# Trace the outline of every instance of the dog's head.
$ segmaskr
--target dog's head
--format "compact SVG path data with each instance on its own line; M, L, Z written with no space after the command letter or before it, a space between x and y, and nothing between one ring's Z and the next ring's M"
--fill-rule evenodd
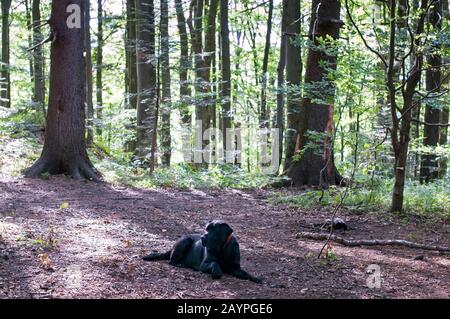
M233 232L233 230L226 222L220 221L215 220L208 223L206 227L206 233L201 237L202 243L209 251L215 253L219 253L224 247L228 241L230 236Z

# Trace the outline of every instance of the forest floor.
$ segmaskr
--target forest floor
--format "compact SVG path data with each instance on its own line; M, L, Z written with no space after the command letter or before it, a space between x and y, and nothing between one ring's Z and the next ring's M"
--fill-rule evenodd
M327 259L318 259L317 255L324 242L295 238L298 231L315 231L312 225L330 217L330 210L308 210L269 205L268 199L274 191L144 189L106 184L75 181L62 177L51 177L46 180L1 177L0 185L0 298L319 298L450 298L450 260L448 254L393 246L375 247L345 247L335 243ZM139 258L150 251L166 251L181 234L202 232L205 224L211 219L222 219L231 224L240 243L243 268L263 279L261 285L226 276L214 281L209 276L192 270L170 267L167 262L144 262ZM429 223L420 218L402 218L385 212L360 214L343 211L338 216L346 220L351 228L340 234L348 238L364 238L403 239L449 246L450 242L450 228L448 222ZM380 289L367 288L367 268L371 264L380 265L382 280ZM418 256L424 256L423 260L414 260Z

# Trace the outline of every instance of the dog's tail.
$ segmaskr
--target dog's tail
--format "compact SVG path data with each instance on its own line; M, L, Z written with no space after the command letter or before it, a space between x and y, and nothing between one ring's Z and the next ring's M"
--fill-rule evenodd
M165 260L170 260L171 251L168 251L164 253L153 253L143 257L142 259L146 261L150 261Z

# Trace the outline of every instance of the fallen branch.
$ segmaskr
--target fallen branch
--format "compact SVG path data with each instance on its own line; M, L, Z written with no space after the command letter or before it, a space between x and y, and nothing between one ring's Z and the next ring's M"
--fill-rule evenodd
M359 246L395 245L404 246L411 248L429 250L434 250L444 252L450 252L450 248L448 247L422 244L408 241L404 240L383 240L377 239L369 240L365 239L359 240L350 240L334 235L316 233L306 232L301 232L296 235L296 238L304 238L318 240L326 240L328 239L343 245L352 247Z

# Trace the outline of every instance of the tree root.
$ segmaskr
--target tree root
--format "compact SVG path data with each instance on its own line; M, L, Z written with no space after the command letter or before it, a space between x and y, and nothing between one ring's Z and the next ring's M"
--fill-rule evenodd
M99 175L95 171L93 167L90 163L83 160L78 160L75 164L71 164L69 168L63 168L60 164L59 166L59 161L52 160L52 161L40 158L36 163L24 172L25 177L30 178L35 178L39 177L42 173L48 173L54 175L62 174L66 174L70 176L75 180L79 180L83 178L93 181L98 182L100 181Z
M403 246L411 248L427 250L434 250L442 252L450 252L450 248L449 247L434 245L429 245L412 242L404 240L382 240L378 239L370 240L365 239L359 240L349 240L335 235L331 235L330 240L338 243L345 246L355 247L358 246L377 246L396 245ZM296 235L296 238L304 238L318 240L327 240L329 235L330 234L325 234L306 232L301 232Z

